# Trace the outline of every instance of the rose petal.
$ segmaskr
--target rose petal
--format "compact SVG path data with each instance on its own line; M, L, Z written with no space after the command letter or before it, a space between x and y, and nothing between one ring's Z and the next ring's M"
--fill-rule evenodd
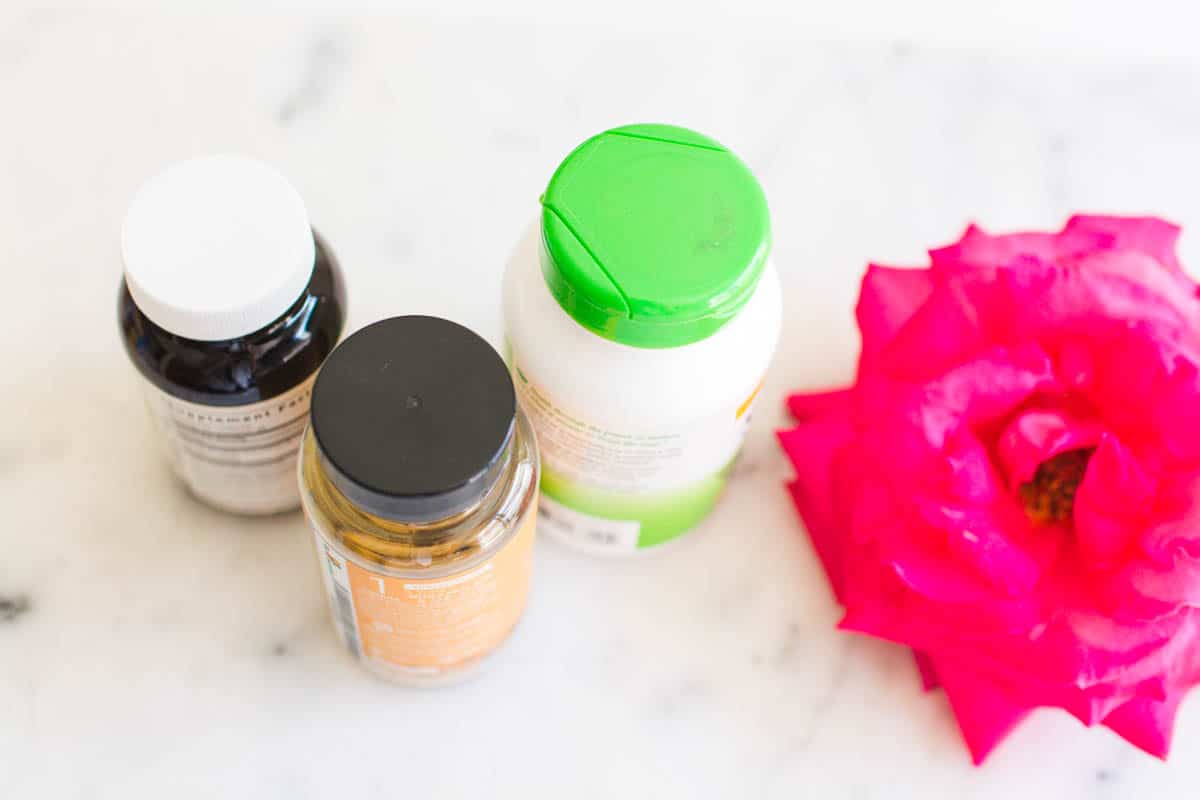
M994 347L972 360L945 372L941 377L927 386L926 405L948 409L961 416L965 421L976 424L994 421L1008 414L1037 391L1054 387L1056 383L1050 358L1040 346L1030 343L1012 347Z
M913 654L922 683L922 687L927 692L937 688L941 685L932 659L927 653L914 649Z
M1156 435L1151 420L1147 419L1145 400L1157 396L1165 371L1163 350L1154 337L1138 333L1135 327L1128 335L1113 336L1102 342L1105 357L1096 359L1097 371L1089 397L1109 429L1121 431L1122 437Z
M929 270L917 269L897 269L871 264L864 278L856 311L856 316L862 336L862 358L864 362L872 359L889 343L896 333L917 311L927 300L933 288L932 274Z
M821 392L793 394L787 398L787 406L790 413L797 421L805 421L818 417L847 413L854 394L853 390L843 389Z
M898 505L895 497L889 486L874 480L856 485L856 491L847 531L843 531L843 536L856 545L863 545L879 539L881 533L894 523L894 518ZM847 469L846 464L840 464L835 469Z
M1174 299L1186 298L1194 304L1190 287L1181 294L1177 282L1157 269L1149 257L1138 254L1095 253L1064 261L1042 261L1023 256L985 278L974 274L957 280L979 322L980 335L987 342L1038 341L1052 349L1068 342L1101 343L1132 322L1156 327L1155 338L1188 343L1196 349L1196 312L1180 307ZM1158 291L1130 278L1129 273L1148 272L1158 278ZM1161 294L1169 290L1174 300Z
M1085 561L1090 566L1102 569L1114 565L1145 526L1145 514L1154 495L1154 482L1138 463L1131 452L1112 435L1104 435L1090 458L1084 478L1077 490L1074 505L1074 518L1076 538Z
M878 369L891 376L911 380L929 379L970 357L985 345L978 312L957 284L939 284L933 288L927 300L880 350L866 353L860 363L860 374L872 369Z
M1150 504L1155 494L1155 480L1141 466L1131 451L1113 434L1104 434L1100 439L1088 463L1087 471L1076 496L1076 508L1081 502L1099 512L1127 519L1139 519L1142 515L1136 512Z
M975 506L989 506L1000 500L1004 495L1003 487L992 463L991 454L970 428L964 427L948 438L942 452L943 462L947 472L944 498L951 503L956 500Z
M1108 715L1104 720L1105 725L1135 746L1164 761L1169 753L1175 717L1183 694L1179 692L1162 702L1139 698L1130 701Z
M1067 222L1063 232L1071 235L1080 234L1097 234L1108 238L1104 245L1110 249L1121 251L1131 250L1143 253L1151 257L1160 265L1172 272L1184 274L1175 252L1177 241L1181 231L1178 226L1158 218L1148 217L1120 217L1093 215L1076 215Z
M852 439L853 431L845 414L817 420L777 434L780 442L795 467L797 477L789 485L789 490L808 531L816 551L829 577L836 596L841 599L843 589L840 522L833 500L835 495L831 485L832 473L830 467L836 451Z
M1014 700L1009 694L974 670L947 659L935 656L934 665L974 763L978 766L1006 736L1027 716L1031 709Z
M1015 488L1031 480L1042 463L1064 452L1095 446L1103 432L1103 427L1096 421L1077 419L1066 411L1034 408L1020 413L1008 424L997 443L997 454L1008 477L1010 487Z
M1196 286L1188 279L1176 273L1163 271L1152 257L1137 253L1110 251L1099 251L1078 256L1071 264L1076 268L1081 287L1091 293L1090 301L1095 311L1102 312L1108 319L1139 320L1152 320L1177 328L1185 335L1195 325L1200 308L1195 297Z
M915 593L892 572L877 573L862 569L857 579L874 579L869 591L859 591L855 602L849 604L839 628L887 640L930 653L951 653L975 660L989 660L997 664L1009 663L1017 656L1032 652L1028 633L1037 620L1038 609L1026 598L1016 601L998 601L986 596L973 603L947 603ZM1073 665L1069 671L1059 670L1053 674L1071 678L1075 673ZM850 559L852 575L857 564Z
M1023 233L992 236L975 225L971 225L956 244L929 251L933 269L944 277L966 274L979 274L990 279L997 268L1009 266L1018 260L1055 261L1060 254L1084 251L1101 245L1110 239L1107 235L1083 230L1070 234L1064 239L1063 234L1043 233Z
M1200 310L1195 283L1181 271L1173 251L1179 229L1169 223L1152 219L1121 220L1109 217L1076 217L1058 234L1037 233L990 236L972 225L957 244L931 251L932 269L942 282L957 278L965 280L966 291L982 318L1010 324L1009 331L1022 331L1036 336L1056 325L1088 315L1098 318L1171 320L1194 325Z
M981 578L966 572L955 564L943 544L929 539L918 542L911 529L894 520L891 525L881 530L881 559L909 589L929 599L944 603L963 603L980 602L989 596L989 587Z
M1064 634L1059 646L1072 648L1074 661L1072 683L1080 687L1090 687L1117 682L1128 685L1141 684L1163 675L1172 662L1190 647L1193 636L1188 611L1181 612L1154 620L1137 620L1121 621L1094 608L1077 607L1065 611L1062 617L1066 624L1057 629Z
M1159 617L1176 611L1182 606L1200 607L1200 560L1181 554L1165 567L1142 561L1131 562L1121 573L1118 579L1128 586L1130 594L1121 596L1120 605L1115 608L1128 614L1136 613L1143 617Z
M1123 334L1105 341L1105 358L1097 363L1096 378L1088 395L1109 428L1120 431L1124 440L1140 440L1176 462L1176 466L1200 466L1200 371L1186 353L1178 348L1176 343L1148 322L1129 324Z
M1095 375L1095 361L1088 343L1075 340L1068 340L1060 344L1055 361L1056 373L1061 383L1070 390L1086 391L1091 385Z
M1200 372L1195 364L1180 356L1174 359L1161 384L1161 394L1157 396L1151 407L1154 426L1164 448L1180 463L1194 465L1200 461Z
M790 482L787 487L795 505L805 523L809 538L826 574L838 603L844 602L843 551L842 541L832 526L822 524L820 520L820 512L815 509L813 498L807 495L799 482Z
M1141 548L1152 561L1160 566L1169 567L1173 565L1175 557L1180 554L1200 559L1200 472L1184 471L1163 473L1158 477L1152 521L1148 524L1140 539Z
M1018 597L1029 593L1053 558L1058 545L1053 537L1036 537L1019 510L1005 503L997 503L984 507L958 508L942 504L929 503L922 505L926 520L945 532L948 549L957 561L970 567L977 575L1008 596Z

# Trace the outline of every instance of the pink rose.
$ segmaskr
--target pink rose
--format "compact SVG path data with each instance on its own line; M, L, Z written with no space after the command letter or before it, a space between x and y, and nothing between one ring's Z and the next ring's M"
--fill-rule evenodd
M932 251L929 269L868 268L856 313L863 340L856 384L840 392L792 396L788 405L800 424L778 435L797 472L791 491L838 599L847 609L839 627L911 646L927 685L943 687L977 764L1033 707L1063 708L1088 725L1103 724L1145 751L1165 758L1175 712L1185 692L1200 679L1200 303L1196 284L1183 272L1173 252L1179 229L1162 220L1079 216L1060 232L991 236L972 226L957 244Z

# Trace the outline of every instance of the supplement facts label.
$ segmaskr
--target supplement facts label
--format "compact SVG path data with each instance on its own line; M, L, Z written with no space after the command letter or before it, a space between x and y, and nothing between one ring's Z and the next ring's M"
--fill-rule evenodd
M595 423L559 404L518 367L514 369L514 387L535 428L543 461L552 471L581 484L618 492L639 493L676 489L706 478L720 471L737 453L745 437L758 389L754 388L740 405L682 426L664 430L621 429Z
M190 403L168 395L150 384L145 384L147 403L158 426L164 435L174 468L196 495L216 506L239 513L271 513L294 508L298 503L296 460L308 415L314 375L292 390L266 401L241 406L215 407Z
M466 665L490 653L508 636L524 609L530 580L536 511L531 511L518 532L490 559L464 572L434 579L393 578L353 562L337 550L314 528L317 548L335 627L352 652L391 671L411 675L434 675Z
M745 437L761 383L750 387L725 406L697 419L672 420L659 415L655 428L637 419L597 418L561 402L539 383L536 375L526 373L514 353L511 369L517 394L536 431L542 464L543 530L588 552L617 554L659 544L695 526L714 506Z

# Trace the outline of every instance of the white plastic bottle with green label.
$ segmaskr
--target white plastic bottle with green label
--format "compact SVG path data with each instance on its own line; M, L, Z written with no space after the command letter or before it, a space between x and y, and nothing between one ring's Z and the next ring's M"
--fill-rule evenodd
M716 141L687 129L663 125L635 125L607 131L584 142L560 164L543 196L540 220L521 242L507 268L504 289L506 335L514 383L537 433L543 464L540 530L588 551L605 554L633 553L673 540L701 522L716 504L745 436L754 403L778 341L781 314L779 282L770 258L770 220L762 188L745 164Z

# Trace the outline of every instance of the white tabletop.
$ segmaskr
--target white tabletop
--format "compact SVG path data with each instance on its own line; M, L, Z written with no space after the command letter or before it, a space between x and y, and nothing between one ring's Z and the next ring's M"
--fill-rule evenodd
M1200 784L1200 704L1184 705L1169 766L1146 757L1103 729L1087 730L1061 712L1037 713L978 770L971 767L942 694L923 695L908 652L833 630L839 614L782 486L789 469L773 441L786 388L830 386L849 379L858 345L851 310L866 262L919 263L924 248L952 241L971 219L993 229L1058 227L1072 210L1163 214L1187 226L1182 256L1200 265L1200 81L1189 62L1122 49L1095 53L870 39L837 42L768 26L635 32L614 26L442 16L193 16L44 12L1 15L0 32L0 338L5 344L0 420L0 798L238 798L564 796L907 798L1189 798ZM741 468L713 518L677 548L629 562L593 561L540 541L531 607L491 670L465 686L430 692L393 688L369 676L342 653L327 622L309 535L299 514L251 521L199 506L166 473L117 333L118 224L134 188L166 163L205 152L240 151L271 161L293 179L347 271L353 329L387 315L418 312L449 316L500 342L499 271L557 160L590 133L632 121L669 121L705 130L735 149L759 173L771 201L786 304L785 336Z

